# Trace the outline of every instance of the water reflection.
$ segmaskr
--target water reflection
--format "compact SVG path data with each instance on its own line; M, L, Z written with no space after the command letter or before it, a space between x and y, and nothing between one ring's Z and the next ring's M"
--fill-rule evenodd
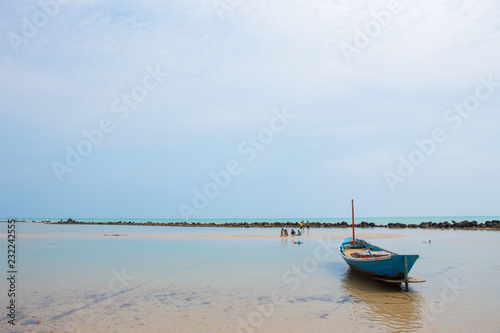
M358 322L361 322L371 327L377 327L386 332L399 332L403 331L408 332L420 330L424 325L423 311L424 299L419 293L412 289L408 292L403 292L400 285L395 286L369 278L349 268L341 279L341 288L343 295L337 301L341 306L343 302L350 305L351 311L348 312L350 316L354 316L357 318L350 318Z

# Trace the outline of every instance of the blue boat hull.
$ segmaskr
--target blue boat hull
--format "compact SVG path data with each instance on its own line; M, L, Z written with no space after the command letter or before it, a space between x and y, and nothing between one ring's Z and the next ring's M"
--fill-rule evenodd
M407 274L411 269L416 261L420 257L417 255L402 255L380 248L362 240L356 240L356 244L352 244L352 238L348 237L340 244L340 253L343 258L350 267L365 274L375 277L398 280L404 279ZM384 251L388 253L388 255L380 257L364 258L355 258L344 255L344 249L352 249L358 246L361 248L373 251ZM406 269L405 266L405 257L406 259Z

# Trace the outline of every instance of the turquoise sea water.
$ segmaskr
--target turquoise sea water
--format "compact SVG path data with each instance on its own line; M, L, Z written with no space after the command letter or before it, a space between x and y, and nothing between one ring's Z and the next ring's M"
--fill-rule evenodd
M197 228L130 226L50 225L35 223L17 223L17 270L18 325L14 328L6 325L7 316L0 312L0 332L264 332L301 331L328 332L354 329L365 332L469 332L480 326L482 332L499 332L500 320L497 315L500 287L496 280L500 264L500 232L493 231L431 230L391 230L383 229L359 230L359 236L385 248L404 253L415 253L421 255L410 275L426 279L427 283L411 285L409 294L353 273L338 254L338 243L347 234L345 229L313 229L302 237L303 245L294 244L292 238L278 238L279 229ZM6 223L0 223L1 257L6 258ZM7 281L3 278L0 283L0 307L6 304ZM126 234L126 237L102 237L108 233Z
M335 223L344 221L348 222L352 221L352 217L328 218L313 218L309 217L289 218L255 218L223 219L195 219L185 220L181 219L131 218L116 218L112 219L106 218L95 218L73 217L71 218L78 221L95 222L107 222L130 221L142 223L150 221L157 223L182 222L185 221L191 223L212 223L221 224L225 223L252 222L299 222L308 220L312 222L331 223ZM355 223L359 223L363 221L368 222L372 222L378 225L393 223L404 223L406 224L432 221L433 222L442 222L446 221L450 222L454 220L458 222L466 220L471 221L475 220L479 223L484 223L485 221L500 220L500 216L433 216L429 217L355 217ZM21 218L17 217L18 220L37 221L49 220L52 221L61 221L61 218L50 217L26 218ZM62 218L65 221L69 218ZM3 218L2 220L7 220L7 218Z

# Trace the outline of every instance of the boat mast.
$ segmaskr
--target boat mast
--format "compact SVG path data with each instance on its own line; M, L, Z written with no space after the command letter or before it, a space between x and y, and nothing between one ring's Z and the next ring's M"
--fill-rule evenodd
M351 200L352 208L352 230L353 234L352 239L353 239L352 244L355 244L356 243L355 236L355 231L354 214L354 208L353 199Z

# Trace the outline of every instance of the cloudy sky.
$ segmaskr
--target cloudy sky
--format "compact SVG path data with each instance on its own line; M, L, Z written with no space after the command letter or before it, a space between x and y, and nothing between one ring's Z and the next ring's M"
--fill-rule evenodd
M350 215L350 198L355 199L357 216L422 216L499 215L500 155L500 3L495 0L426 1L244 0L181 0L157 1L45 0L1 2L0 7L0 136L0 212L2 217L99 218L301 218L342 217Z

